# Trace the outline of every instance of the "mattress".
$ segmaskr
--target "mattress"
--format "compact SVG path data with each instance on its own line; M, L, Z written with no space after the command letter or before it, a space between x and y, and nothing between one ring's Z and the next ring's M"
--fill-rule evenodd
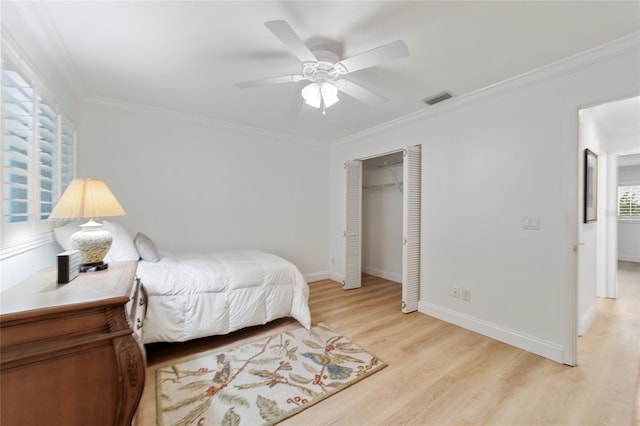
M292 317L308 330L311 321L308 304L309 288L298 268L290 262L276 255L255 250L237 250L197 254L184 254L164 253L159 262L139 261L137 273L147 294L147 311L143 326L143 342L180 342L208 336L225 334L245 327L264 324L277 318Z

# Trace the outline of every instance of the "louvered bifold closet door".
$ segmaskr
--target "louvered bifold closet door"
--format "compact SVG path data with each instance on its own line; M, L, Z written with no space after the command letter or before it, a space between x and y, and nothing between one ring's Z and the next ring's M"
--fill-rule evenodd
M418 307L420 280L421 211L421 153L420 146L410 146L404 151L403 174L403 269L402 296L402 312L407 313L416 311Z
M345 162L346 176L346 222L344 234L345 244L345 260L344 289L351 289L361 287L361 221L362 199L362 163L358 161Z

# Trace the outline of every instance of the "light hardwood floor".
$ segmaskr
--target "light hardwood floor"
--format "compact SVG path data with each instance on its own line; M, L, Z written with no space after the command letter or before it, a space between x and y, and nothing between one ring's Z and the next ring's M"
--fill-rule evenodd
M362 289L344 291L339 284L328 280L311 283L310 303L313 322L324 322L378 356L388 364L387 368L281 423L285 425L611 425L640 425L640 264L621 262L619 296L618 300L598 299L598 316L578 344L578 367L565 366L419 313L401 314L401 288L399 284L365 275ZM148 348L147 382L138 415L138 424L155 425L155 369L185 356L255 339L260 336L278 333L299 326L294 320L284 319L264 326L247 329L228 335L179 344L153 345Z

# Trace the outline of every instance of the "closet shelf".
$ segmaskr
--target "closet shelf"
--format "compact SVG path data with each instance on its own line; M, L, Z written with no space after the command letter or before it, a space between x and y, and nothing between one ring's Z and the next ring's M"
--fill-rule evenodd
M397 188L400 190L402 190L403 183L401 182L397 182L399 183L389 183L381 184L367 185L363 186L363 189L387 188Z

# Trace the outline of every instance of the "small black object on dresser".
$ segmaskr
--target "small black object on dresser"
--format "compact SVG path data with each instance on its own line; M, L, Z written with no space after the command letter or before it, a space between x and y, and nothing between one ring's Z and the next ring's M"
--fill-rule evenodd
M78 250L68 250L57 255L58 284L68 283L79 275L80 261L80 254Z

